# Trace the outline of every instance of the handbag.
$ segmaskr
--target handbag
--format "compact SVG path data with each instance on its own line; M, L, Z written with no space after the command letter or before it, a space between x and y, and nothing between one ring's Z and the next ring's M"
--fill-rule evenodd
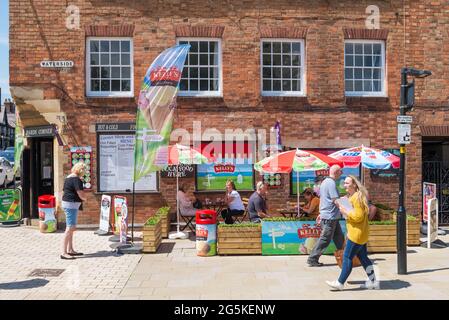
M343 248L344 249L336 250L334 253L337 263L340 268L342 268L343 258L346 241L345 242ZM356 256L355 256L352 261L352 268L361 266L361 263L358 257Z

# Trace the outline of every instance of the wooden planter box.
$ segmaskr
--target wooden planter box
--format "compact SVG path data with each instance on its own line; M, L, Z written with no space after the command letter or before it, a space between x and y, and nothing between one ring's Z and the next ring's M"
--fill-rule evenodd
M218 241L217 246L219 255L240 255L238 254L247 255L253 254L256 255L262 255L261 232L261 226L257 226L255 227L218 227Z
M368 252L372 253L376 253L387 252L393 253L397 251L396 224L391 225L369 225L369 237L367 246Z
M161 221L161 226L162 238L168 238L168 237L170 230L170 223L169 214L162 214L160 215Z
M155 225L150 225L152 226L145 225L143 228L143 252L146 253L153 253L157 252L159 246L162 240L162 224L160 219L159 222Z
M407 220L407 245L410 246L419 246L420 244L420 233L421 221L418 219L414 220Z

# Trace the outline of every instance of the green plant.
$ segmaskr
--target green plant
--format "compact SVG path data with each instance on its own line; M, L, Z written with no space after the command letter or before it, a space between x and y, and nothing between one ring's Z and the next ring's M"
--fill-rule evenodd
M218 228L231 228L248 227L256 227L260 226L260 223L244 222L245 223L233 224L228 224L220 223L218 226Z
M152 217L151 217L145 222L145 226L149 226L156 225L161 219L160 215L156 215Z
M369 225L395 225L396 223L395 221L391 220L386 220L384 221L369 221Z
M156 213L156 215L168 215L169 213L170 208L169 206L166 206L159 208Z
M418 220L415 216L409 215L407 215L407 220L410 221L414 221Z
M386 205L379 203L375 203L377 204L373 204L378 208L384 210L394 210L394 209Z

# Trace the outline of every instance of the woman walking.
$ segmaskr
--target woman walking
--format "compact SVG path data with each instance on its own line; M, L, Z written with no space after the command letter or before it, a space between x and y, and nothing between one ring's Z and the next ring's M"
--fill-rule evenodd
M347 227L347 240L343 256L342 269L339 278L335 281L325 281L329 286L337 290L342 290L346 281L352 270L352 263L354 256L358 257L367 274L369 279L360 287L367 289L379 289L379 283L376 278L371 260L367 257L368 228L369 210L367 196L367 190L356 177L349 175L344 182L344 186L349 197L349 201L354 209L347 209L337 201L340 211L346 219Z
M62 207L66 216L66 228L63 245L63 254L61 255L61 259L75 259L75 256L80 256L84 254L74 251L73 244L73 234L76 229L78 212L83 201L86 201L86 195L83 189L83 183L80 177L84 175L85 167L84 163L79 162L72 167L71 174L66 178L64 182L62 202Z

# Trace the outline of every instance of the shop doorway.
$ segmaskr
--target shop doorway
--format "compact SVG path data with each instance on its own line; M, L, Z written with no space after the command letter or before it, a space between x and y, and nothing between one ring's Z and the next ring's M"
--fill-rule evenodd
M38 218L38 197L45 194L54 195L54 179L53 150L53 138L32 138L30 148L30 162L29 166L31 173L30 186L31 218Z
M437 187L437 195L439 203L439 224L444 225L449 225L449 137L423 137L422 160L423 167L422 172L423 182L435 183Z

